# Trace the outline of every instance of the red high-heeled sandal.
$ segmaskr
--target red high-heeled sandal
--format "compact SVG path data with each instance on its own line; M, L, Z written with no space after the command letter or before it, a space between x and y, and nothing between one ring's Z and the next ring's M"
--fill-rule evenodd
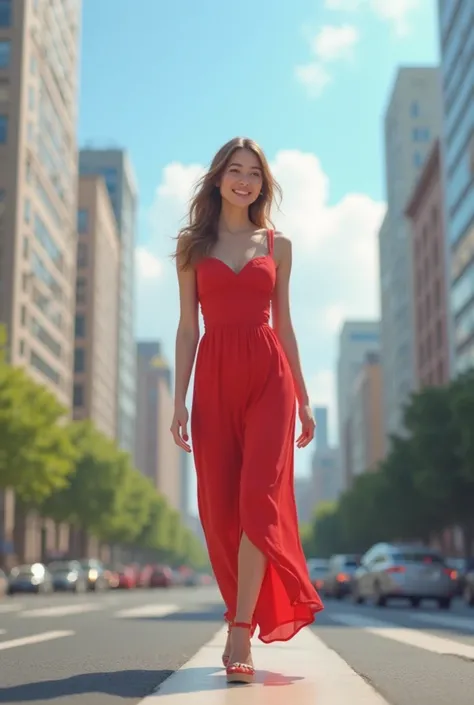
M227 683L242 683L249 684L253 682L255 675L255 670L253 666L246 663L235 662L226 666L226 673ZM238 622L233 622L229 624L229 628L231 629L235 627L251 630L252 629L252 625L248 623Z

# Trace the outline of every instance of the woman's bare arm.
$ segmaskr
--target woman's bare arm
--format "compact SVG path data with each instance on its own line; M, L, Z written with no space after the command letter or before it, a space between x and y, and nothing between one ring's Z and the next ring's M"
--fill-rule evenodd
M199 339L198 301L195 269L191 268L184 270L180 268L179 243L178 244L177 270L179 289L180 314L176 337L175 354L175 390L174 397L175 411L171 429L175 442L181 447L189 452L187 422L188 424L188 414L186 408L186 397Z
M275 291L272 303L272 312L273 326L284 351L287 357L294 380L297 399L300 407L309 405L309 398L303 375L297 343L291 318L289 296L289 288L292 263L292 245L290 240L279 232L276 238L276 250L275 255L277 266L277 277Z

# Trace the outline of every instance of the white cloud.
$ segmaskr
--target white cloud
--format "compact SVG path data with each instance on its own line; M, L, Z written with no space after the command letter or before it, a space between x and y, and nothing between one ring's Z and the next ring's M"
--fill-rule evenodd
M328 64L333 64L338 61L349 61L353 56L353 50L359 39L359 34L356 28L348 24L340 26L326 25L321 28L311 41L311 51L315 58L307 63L296 67L295 74L298 81L305 86L309 96L315 98L319 97L327 86L332 82L332 75L328 69Z
M346 317L362 318L378 316L378 274L376 233L384 214L385 206L363 194L350 193L334 204L329 205L330 183L316 155L293 150L285 150L277 153L271 165L274 174L282 186L284 194L281 212L275 214L276 226L290 236L293 242L294 258L291 295L293 316L305 372L308 377L312 401L330 404L332 417L335 413L332 370L336 356L336 338L341 321ZM178 297L174 264L169 256L175 247L171 237L175 235L185 216L192 186L203 171L203 166L174 163L164 169L151 211L149 240L137 251L137 311L139 336L163 338L168 355L173 355L174 338L178 314Z
M357 29L350 25L344 25L339 27L327 25L323 27L314 38L312 48L314 53L321 61L328 62L344 59L350 59L353 54L353 50L359 39L359 35Z
M157 278L161 276L163 269L163 265L161 261L143 247L137 247L135 253L135 264L137 272L137 277L139 280L143 279L147 280Z
M295 70L295 74L297 79L306 89L309 96L313 98L318 98L322 93L326 87L333 79L325 67L315 62L306 64L297 66Z
M354 12L365 10L371 12L378 18L389 23L398 35L406 34L410 29L410 23L413 13L421 7L421 0L325 0L325 5L326 9L344 12Z

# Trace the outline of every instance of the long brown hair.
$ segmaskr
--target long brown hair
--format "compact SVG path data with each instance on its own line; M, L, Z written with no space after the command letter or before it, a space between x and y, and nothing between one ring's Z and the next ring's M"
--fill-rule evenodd
M217 185L233 154L239 149L247 149L256 155L262 168L263 183L261 193L256 200L249 208L249 218L254 225L259 228L274 227L271 218L271 209L277 193L280 201L282 195L281 188L271 174L268 162L259 144L248 138L237 137L232 139L219 149L212 161L209 169L205 175L197 182L190 205L187 225L179 231L177 239L177 249L174 256L178 258L179 265L182 270L193 266L201 259L209 255L218 238L218 225L222 199L219 189Z

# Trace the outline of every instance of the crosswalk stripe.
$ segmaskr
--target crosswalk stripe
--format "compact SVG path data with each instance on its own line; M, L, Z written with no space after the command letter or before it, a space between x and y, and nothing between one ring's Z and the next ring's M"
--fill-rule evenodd
M462 629L468 631L474 631L474 620L454 615L447 615L421 614L417 613L409 616L414 618L414 620L424 622L422 623L433 625L433 627L440 626L455 629Z
M179 605L164 605L155 603L117 611L114 616L120 618L129 618L164 617L180 610Z
M3 604L1 605L0 606L0 613L6 613L20 611L23 607L19 604Z
M99 604L91 603L80 603L82 604L70 605L64 605L33 609L22 612L18 615L22 618L54 617L66 616L76 614L80 614L88 612L100 610L104 608Z
M186 705L192 692L193 705L260 705L271 700L272 705L286 705L291 702L300 705L369 705L389 705L386 701L335 652L328 647L309 629L302 630L289 642L266 645L256 642L253 649L257 670L256 681L251 687L234 687L227 685L224 673L219 665L227 631L224 626L192 659L157 688L155 692L141 701L138 705ZM268 686L285 686L263 690Z
M72 636L76 633L72 631L50 631L30 636L18 638L7 641L0 642L0 651L6 650L18 647L37 644L68 636Z
M359 628L375 635L442 655L451 655L474 659L474 646L424 632L414 628L409 628L392 623L378 620L367 617L350 614L331 614L331 620L346 626Z

